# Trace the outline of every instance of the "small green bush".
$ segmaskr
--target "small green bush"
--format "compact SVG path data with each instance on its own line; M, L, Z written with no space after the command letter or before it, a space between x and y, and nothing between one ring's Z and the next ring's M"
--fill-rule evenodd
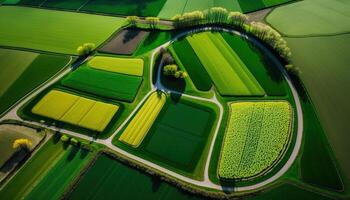
M129 24L133 26L137 26L136 25L139 21L140 20L139 17L135 16L128 16L126 19Z
M77 50L77 54L80 56L84 56L88 55L94 51L96 47L94 43L84 43L84 44L78 47Z
M66 135L62 135L61 140L62 142L66 142L69 141L70 138Z
M79 141L77 139L73 138L70 139L71 144L76 145L78 145Z

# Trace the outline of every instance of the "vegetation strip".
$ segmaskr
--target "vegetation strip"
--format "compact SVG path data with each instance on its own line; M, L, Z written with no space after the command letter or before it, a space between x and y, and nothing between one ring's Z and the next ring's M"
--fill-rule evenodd
M32 112L36 114L57 120L66 122L71 124L98 131L100 132L104 130L118 110L120 106L100 102L64 92L56 90L52 90L47 94L32 108ZM58 98L61 101L57 101Z
M291 132L292 114L292 109L288 102L240 102L230 104L230 116L223 143L221 155L219 162L218 174L220 178L227 179L244 179L253 177L271 168L276 163L287 147L290 137Z
M151 127L154 121L158 115L166 101L166 95L163 93L154 92L154 93L150 95L150 96L142 107L137 113L119 138L119 140L135 148L137 148L141 143Z

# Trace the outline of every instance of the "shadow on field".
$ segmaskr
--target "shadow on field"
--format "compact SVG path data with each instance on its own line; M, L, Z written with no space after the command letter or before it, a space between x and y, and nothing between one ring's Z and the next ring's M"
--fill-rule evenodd
M68 162L69 161L73 160L77 153L78 153L79 149L79 148L73 145L69 154L67 158Z
M3 165L0 170L0 173L4 173L5 174L13 169L17 163L19 163L27 157L28 159L31 154L28 150L21 149L21 150L16 151Z
M232 189L233 188L235 187L237 180L235 179L228 180L228 179L226 180L220 179L220 185L222 186L223 190L223 192L227 194L231 194L233 192Z
M161 179L159 179L161 178L157 176L153 176L151 177L152 185L152 192L157 192L159 189L162 183Z

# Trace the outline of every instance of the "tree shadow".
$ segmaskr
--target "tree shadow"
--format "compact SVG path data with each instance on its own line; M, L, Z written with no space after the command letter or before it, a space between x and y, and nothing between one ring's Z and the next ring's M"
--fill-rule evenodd
M162 181L160 178L161 177L155 176L151 176L152 186L152 192L157 192L159 189L161 185Z
M135 29L125 29L127 30L123 30L123 40L122 40L125 45L127 43L133 39L138 36L140 31Z
M224 193L227 194L232 194L230 193L235 192L231 189L235 187L236 183L239 180L233 179L219 179L220 184L222 187Z
M78 153L79 149L79 148L73 145L71 150L67 158L68 162L69 161L73 160L77 153Z
M170 93L170 98L175 104L179 102L181 100L182 94L180 93L172 93L174 92Z
M5 174L12 170L16 165L26 158L28 158L31 154L29 150L23 149L19 149L21 150L16 151L4 164L1 168L0 171L1 173L5 173Z
M82 159L86 157L88 155L89 151L85 149L80 149L80 158L82 158Z

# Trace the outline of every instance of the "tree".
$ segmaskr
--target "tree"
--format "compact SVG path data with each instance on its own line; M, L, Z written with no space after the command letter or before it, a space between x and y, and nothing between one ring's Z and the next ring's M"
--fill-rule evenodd
M204 12L205 18L207 23L216 24L223 24L227 23L228 16L228 12L227 9L220 7L212 7Z
M77 139L73 138L70 139L71 144L76 145L78 145L79 141Z
M77 52L79 56L86 56L93 52L94 51L96 46L95 45L94 43L84 43L84 44L80 46L77 48Z
M70 138L66 135L63 135L61 138L62 143L63 142L65 142L69 141Z
M248 16L239 12L230 12L228 15L228 16L227 20L229 24L235 26L239 27L243 27L244 24L247 23L248 19Z
M128 23L133 26L137 26L136 25L139 21L140 20L138 16L129 16L126 18Z
M21 150L30 151L28 150L32 147L32 143L29 139L21 138L20 139L16 139L13 143L13 147L14 149L18 149L19 148Z
M174 76L175 74L178 70L178 66L175 64L171 64L169 65L165 65L163 69L163 74L169 76Z
M155 29L160 20L158 17L146 17L145 19L148 24L149 24L152 29Z

